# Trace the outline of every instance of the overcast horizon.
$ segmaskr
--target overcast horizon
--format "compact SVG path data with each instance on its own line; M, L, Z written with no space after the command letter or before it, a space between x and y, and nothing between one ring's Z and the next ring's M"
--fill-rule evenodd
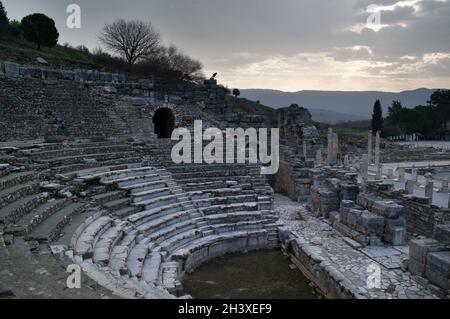
M306 90L351 91L383 91L396 92L421 88L450 88L450 0L382 0L378 1L360 0L248 0L130 0L126 2L115 0L2 0L10 19L20 20L29 13L42 12L54 19L60 34L59 44L67 42L75 46L83 44L92 49L100 46L97 36L104 24L120 18L150 21L161 34L165 44L175 44L185 52L202 62L207 76L217 71L219 82L230 87L281 90L291 92ZM66 7L73 2L81 6L82 29L68 29L66 25ZM370 4L377 4L382 23L376 27L365 24L371 13L366 10Z

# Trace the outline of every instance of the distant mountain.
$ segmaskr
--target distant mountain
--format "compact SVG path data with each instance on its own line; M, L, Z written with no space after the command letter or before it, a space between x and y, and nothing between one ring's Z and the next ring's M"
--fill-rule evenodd
M319 122L334 123L340 122L366 120L371 118L374 103L376 99L380 99L383 107L384 115L387 111L393 100L398 100L402 102L403 106L410 108L420 105L425 105L435 89L428 89L422 88L416 90L406 91L395 93L391 92L365 91L309 91L287 92L274 90L258 89L240 89L241 97L260 102L265 105L275 108L285 107L294 104L298 104L307 108L311 111L314 120Z

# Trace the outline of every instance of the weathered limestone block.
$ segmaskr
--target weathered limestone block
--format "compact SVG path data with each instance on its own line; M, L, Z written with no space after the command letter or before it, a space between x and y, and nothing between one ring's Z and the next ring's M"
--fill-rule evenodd
M407 180L406 183L406 187L405 185L407 193L412 194L413 194L416 182L412 180Z
M450 287L450 251L443 252L434 252L427 255L426 277L430 280L430 282L443 289L448 291Z
M73 71L66 70L62 70L61 73L61 79L66 80L74 80L75 78L75 72Z
M410 256L408 267L409 270L412 274L420 276L424 276L426 267L427 259L427 255L432 252L438 252L446 250L446 246L443 244L433 239L422 239L420 240L412 240L409 244L409 258Z
M404 244L406 239L407 232L406 227L406 223L404 219L402 218L398 218L400 219L390 219L386 220L386 224L385 228L384 237L383 236L384 241L394 246L399 246Z
M434 182L430 181L432 182L427 182L425 186L425 197L430 198L434 197L433 196L434 188Z
M20 67L20 76L24 77L25 78L38 78L38 79L42 78L42 70L38 68L26 67Z
M384 218L371 212L366 211L362 213L360 223L357 228L357 230L365 235L376 235L381 237L383 235L385 222Z
M446 250L446 245L436 240L432 239L419 239L417 240L411 240L409 244L410 249L409 252L410 258L414 259L426 265L427 255L432 252L438 252Z
M5 61L4 64L5 75L8 77L19 77L20 75L20 68L18 64L17 63L9 62Z
M357 197L359 193L359 186L355 184L346 183L342 183L341 185L341 189L340 196L341 200L347 200L356 201Z
M356 203L354 201L344 200L341 202L339 213L340 213L340 221L345 224L347 224L347 222L348 218L347 218L349 210L356 207Z
M43 77L48 80L56 80L60 78L61 78L61 72L57 70L42 70L43 73Z
M446 244L450 245L450 224L447 224L443 225L437 225L434 230L433 238L445 244Z
M112 82L113 78L113 74L112 73L100 72L99 75L99 80L102 82Z
M314 212L319 213L327 218L328 218L330 212L339 210L339 199L337 193L324 188L315 188L313 187L311 191L311 202L312 208Z
M341 182L339 179L335 178L327 178L323 183L324 187L328 188L329 189L334 192L339 192L341 187Z
M348 210L347 217L347 225L351 228L355 230L356 230L358 225L361 224L362 217L363 211L362 211L358 209L352 208Z
M377 201L373 204L372 208L372 212L379 214L387 218L397 218L402 215L403 206L399 205L396 203L392 201Z

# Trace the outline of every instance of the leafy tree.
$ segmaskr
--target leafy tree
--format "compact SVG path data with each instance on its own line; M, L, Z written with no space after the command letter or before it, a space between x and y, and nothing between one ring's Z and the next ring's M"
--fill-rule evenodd
M14 37L22 37L23 35L22 27L21 26L20 22L16 20L12 20L9 24L9 34Z
M7 13L1 1L0 2L0 35L6 33L6 32L8 28L9 20L7 16Z
M235 88L234 90L233 88L233 94L236 98L241 95L241 93L239 89Z
M432 94L428 103L432 110L432 117L435 127L439 128L445 125L450 119L450 90L438 90Z
M59 34L55 26L54 20L43 14L39 13L35 13L27 16L22 19L21 24L22 29L23 33L25 39L34 43L37 45L38 50L40 50L42 46L52 47L56 45L58 41Z
M377 100L374 105L372 117L371 127L373 132L381 131L383 124L382 109L380 100Z

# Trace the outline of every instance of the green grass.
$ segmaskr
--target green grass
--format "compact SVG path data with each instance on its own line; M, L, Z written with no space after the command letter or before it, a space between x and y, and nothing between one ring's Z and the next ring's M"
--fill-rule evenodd
M363 138L367 137L368 133L368 131L359 129L343 127L333 127L334 132L335 132L340 135L350 136L355 137L363 137Z
M242 98L236 98L232 96L226 96L226 102L233 106L234 111L240 114L249 115L264 115L267 119L269 123L275 124L278 119L276 110L272 108L253 101Z
M39 51L34 44L22 39L6 38L2 38L0 41L0 60L15 62L22 64L33 65L37 64L36 59L39 56L44 58L49 62L50 66L57 68L74 68L78 67L83 68L101 68L103 67L95 63L90 53L59 45L52 48L44 47Z

